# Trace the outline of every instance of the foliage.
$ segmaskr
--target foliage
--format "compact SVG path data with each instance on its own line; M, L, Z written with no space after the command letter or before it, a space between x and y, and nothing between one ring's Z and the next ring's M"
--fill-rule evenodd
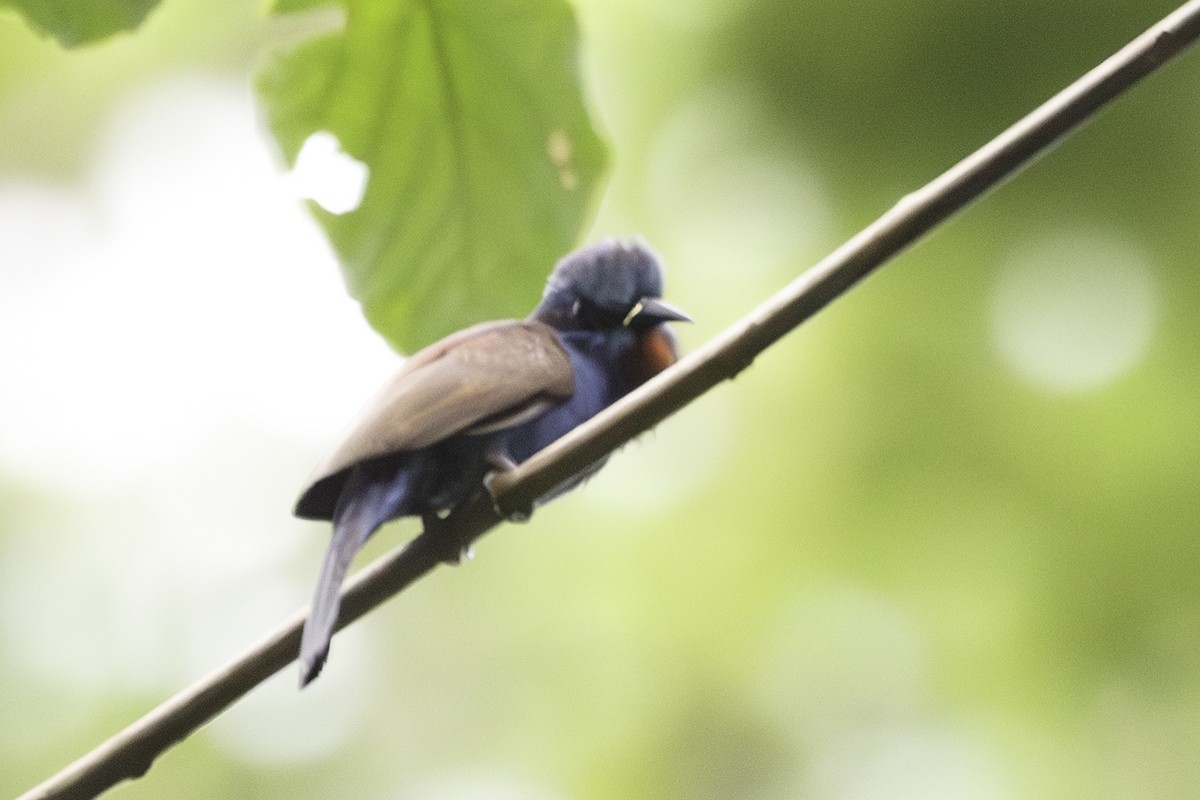
M340 255L351 294L360 301L371 324L407 352L474 320L524 315L554 261L577 241L603 161L603 148L589 124L578 86L577 37L572 13L563 0L497 0L481 4L466 0L404 1L349 0L344 31L315 38L271 59L258 77L258 88L272 129L290 161L307 137L320 130L334 133L348 153L370 168L367 192L357 212L341 216L315 210ZM286 12L312 3L280 2L276 10Z
M76 0L66 3L56 0L0 0L0 7L9 6L22 12L30 23L42 33L54 36L64 47L76 47L98 41L120 31L131 31L137 28L145 18L158 4L160 0Z

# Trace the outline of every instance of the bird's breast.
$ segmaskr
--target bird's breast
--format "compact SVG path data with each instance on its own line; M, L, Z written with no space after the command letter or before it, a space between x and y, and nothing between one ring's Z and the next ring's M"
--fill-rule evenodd
M675 337L666 325L659 325L641 334L636 343L625 356L622 369L632 388L645 382L675 363L678 359L678 352Z

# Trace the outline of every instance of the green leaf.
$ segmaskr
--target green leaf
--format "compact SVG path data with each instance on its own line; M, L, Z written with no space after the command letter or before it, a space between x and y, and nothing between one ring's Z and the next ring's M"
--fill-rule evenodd
M160 0L0 0L0 7L12 7L23 14L31 26L44 35L54 36L64 47L75 47L97 41L118 32L135 30Z
M339 217L314 208L341 258L349 292L361 302L369 322L399 348L408 352L454 329L482 319L522 316L530 310L553 263L577 241L606 155L586 115L577 74L577 33L572 12L563 0L345 0L345 30L311 40L266 62L256 84L271 128L291 164L309 134L325 130L337 136L346 152L370 167L366 192L359 209ZM277 2L276 11L312 7L312 0Z

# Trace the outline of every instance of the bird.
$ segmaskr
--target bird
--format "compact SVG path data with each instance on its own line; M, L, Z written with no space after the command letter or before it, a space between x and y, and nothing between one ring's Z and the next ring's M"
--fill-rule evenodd
M354 555L381 525L399 517L420 516L427 530L484 487L489 472L512 468L678 360L676 341L667 323L692 321L688 315L662 299L664 276L661 261L643 241L609 238L579 249L559 259L548 279L540 302L526 319L482 323L453 334L413 354L367 406L341 442L313 473L294 507L297 518L332 521L332 531L302 635L300 648L301 688L317 677L326 661L340 605L340 588ZM600 461L538 500L538 505L578 485L604 464Z

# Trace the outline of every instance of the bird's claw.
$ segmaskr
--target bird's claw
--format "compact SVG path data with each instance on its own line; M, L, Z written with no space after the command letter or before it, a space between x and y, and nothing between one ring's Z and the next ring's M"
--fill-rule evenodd
M487 460L493 470L483 477L483 485L492 503L493 508L499 517L509 522L522 523L529 521L533 512L533 504L515 510L502 508L498 502L493 487L493 482L498 475L512 470L517 466L516 462L503 453L492 452L487 455Z

